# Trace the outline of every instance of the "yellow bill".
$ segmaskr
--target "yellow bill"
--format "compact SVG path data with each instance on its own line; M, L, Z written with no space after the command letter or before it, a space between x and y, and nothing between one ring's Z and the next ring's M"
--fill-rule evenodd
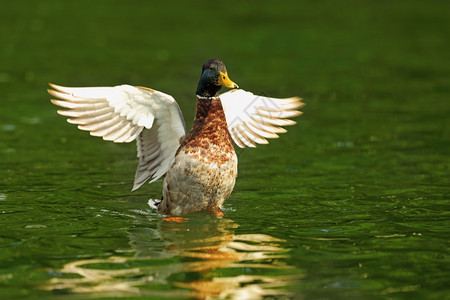
M227 87L228 88L239 88L239 86L237 84L230 80L227 73L220 72L220 74L219 83L223 86Z

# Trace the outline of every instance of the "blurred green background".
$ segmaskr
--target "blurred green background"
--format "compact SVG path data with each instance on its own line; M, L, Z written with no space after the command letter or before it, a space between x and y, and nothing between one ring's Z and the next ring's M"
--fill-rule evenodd
M150 87L172 95L178 101L190 129L195 111L195 91L203 62L213 57L225 61L231 79L247 91L276 97L301 96L307 105L295 126L277 140L253 150L239 150L239 175L235 190L224 206L237 234L263 234L285 240L284 247L290 251L285 263L303 275L302 281L287 288L299 297L329 299L407 297L443 299L448 291L448 255L449 189L448 185L450 126L449 122L450 58L450 2L445 0L421 1L150 1L33 1L0 1L0 191L2 246L0 281L2 293L11 297L48 295L36 288L36 284L58 276L47 271L81 256L104 257L127 247L129 240L126 234L137 217L140 226L156 230L156 221L147 221L132 209L148 210L145 204L148 197L160 197L161 183L155 183L130 194L137 159L134 144L116 145L89 136L57 115L46 91L48 82L70 86L110 86L124 83ZM82 231L102 243L97 244L81 236ZM102 221L93 221L97 213L103 216ZM173 280L169 278L165 288L172 288ZM258 272L242 269L242 274ZM183 280L193 280L190 272ZM65 238L76 235L76 242Z

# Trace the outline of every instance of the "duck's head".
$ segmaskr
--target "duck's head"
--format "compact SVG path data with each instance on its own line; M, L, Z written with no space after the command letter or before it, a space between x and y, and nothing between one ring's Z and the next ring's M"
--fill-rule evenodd
M198 85L196 93L198 96L205 97L214 97L218 92L222 86L229 88L238 88L238 85L229 79L226 68L223 62L217 59L211 59L204 63L202 69L202 73Z

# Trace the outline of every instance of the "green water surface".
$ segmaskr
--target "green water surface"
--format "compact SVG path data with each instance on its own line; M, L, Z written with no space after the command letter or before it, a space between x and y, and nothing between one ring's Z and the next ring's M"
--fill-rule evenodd
M449 242L450 50L450 6L448 1L176 1L0 1L0 299L107 299L111 298L156 299L450 299ZM134 143L119 145L89 136L57 115L46 91L48 82L71 86L89 86L127 84L147 86L173 95L178 101L190 129L195 111L195 91L203 62L212 57L224 60L231 78L245 90L276 97L299 96L305 99L304 115L278 139L254 149L238 150L239 175L234 192L224 204L224 217L201 213L189 215L180 223L166 221L147 206L147 199L161 197L162 180L130 193L137 161Z

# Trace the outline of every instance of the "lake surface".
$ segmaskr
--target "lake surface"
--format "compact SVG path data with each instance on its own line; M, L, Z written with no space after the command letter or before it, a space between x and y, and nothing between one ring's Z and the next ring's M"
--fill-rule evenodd
M449 299L449 266L450 192L449 185L450 109L449 1L307 1L298 4L286 1L252 1L236 4L212 2L205 6L198 2L76 1L5 2L0 13L0 292L1 299L107 299L111 298L158 299ZM173 95L181 106L189 129L195 112L195 91L202 63L213 56L225 61L231 79L247 91L276 97L301 96L306 104L297 124L277 139L253 149L238 150L239 175L234 192L224 204L224 216L197 213L185 216L179 223L167 221L149 208L146 200L161 197L162 180L130 193L137 161L134 143L118 145L88 135L58 116L46 90L48 82L71 86L115 85L124 83L147 86Z

